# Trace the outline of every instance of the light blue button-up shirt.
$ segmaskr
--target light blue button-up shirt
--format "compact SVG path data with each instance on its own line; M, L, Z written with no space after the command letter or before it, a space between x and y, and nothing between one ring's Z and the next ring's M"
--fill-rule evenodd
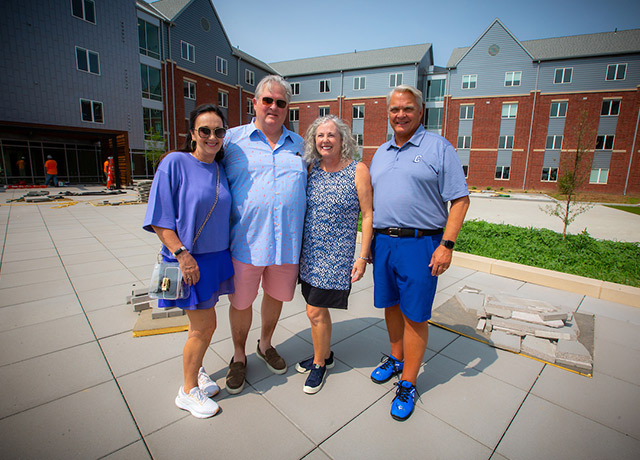
M302 158L303 140L299 135L283 127L283 132L273 150L265 135L256 127L254 118L252 123L228 130L224 142L224 165L232 197L230 241L231 256L241 262L259 266L290 264L298 264L300 253L306 204L306 192L307 170Z

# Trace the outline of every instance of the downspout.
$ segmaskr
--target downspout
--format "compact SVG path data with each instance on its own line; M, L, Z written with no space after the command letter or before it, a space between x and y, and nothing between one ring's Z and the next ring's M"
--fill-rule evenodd
M444 108L445 108L443 115L443 132L442 136L446 138L447 122L449 101L450 97L446 96L450 94L450 69L447 69L447 76L445 92L445 104Z
M338 97L339 103L339 118L342 118L342 108L344 97L344 71L340 70L341 82L340 93Z
M242 101L243 103L242 87L240 81L240 69L241 57L237 55L237 77L236 86L238 87L239 91L239 125L243 125L243 118L242 120L243 112L243 108ZM228 114L226 118L230 118Z
M522 190L525 190L526 181L528 170L528 164L529 160L531 143L532 133L536 103L538 88L539 78L540 60L537 63L536 81L534 91L534 95L531 113L531 118L526 157L524 174L523 179Z
M178 135L176 131L176 108L175 87L175 65L171 66L172 94L173 110L172 109L173 126L174 132L176 132L176 136L174 136L174 150L177 150L177 142ZM174 25L171 22L168 31L168 37L169 59L172 63L172 56L171 51L172 47L170 29Z
M164 131L167 137L167 146L170 146L171 133L170 133L168 117L163 116ZM166 89L165 99L166 97L167 99L169 95L167 83L168 79L168 72L167 68L168 64L168 60L164 58L164 80L165 84L163 85ZM164 27L160 27L161 34L164 35L164 31ZM161 43L164 44L164 36L161 37ZM168 105L166 103L166 98L164 102L166 108L168 109ZM163 50L163 58L165 55L164 50L164 46L162 46ZM170 54L170 46L169 48L169 56Z
M632 146L629 162L628 170L627 173L623 195L627 195L627 190L630 174L635 147L638 133L638 129L640 121L640 109L639 107L635 131Z

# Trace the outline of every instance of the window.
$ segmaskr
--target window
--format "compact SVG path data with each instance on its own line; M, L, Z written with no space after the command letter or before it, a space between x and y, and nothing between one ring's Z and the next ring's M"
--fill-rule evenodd
M72 15L81 19L94 24L96 23L95 4L93 0L71 0Z
M298 122L299 120L299 109L297 108L293 108L289 110L289 121L292 122Z
M354 81L353 88L355 90L364 90L366 87L366 77L362 76L360 77L354 77Z
M252 99L251 98L247 98L247 113L250 115L255 115L255 113Z
M96 52L84 49L85 48L76 47L76 53L77 69L83 71L95 74L100 75L99 55Z
M471 140L471 136L458 136L457 147L459 149L469 149L470 147Z
M80 99L81 107L81 113L82 121L89 122L100 123L104 123L103 112L103 106L102 102L85 99Z
M443 108L430 108L425 110L427 111L426 118L427 122L426 129L442 129Z
M507 180L509 179L510 171L510 166L496 166L495 179L502 180Z
M228 106L228 92L218 91L218 105L222 108L227 108Z
M615 135L598 135L596 139L596 150L611 150L613 149L614 139Z
M193 45L183 41L181 41L181 55L182 59L189 60L187 61L195 62L195 48Z
M446 80L442 79L436 80L427 80L427 101L431 102L432 101L440 101L444 100L444 97Z
M226 75L228 74L228 61L222 57L216 56L216 71L219 73Z
M364 119L365 106L363 105L353 105L352 107L353 119Z
M391 73L389 77L389 87L395 87L401 85L403 81L403 74L401 73Z
M469 178L468 177L469 166L467 165L462 165L464 176L465 178Z
M464 106L460 106L460 117L458 117L462 120L471 120L473 119L474 107L473 105L462 105Z
M162 111L157 109L143 108L143 118L145 134L145 137L150 137L152 132L163 133L162 120ZM188 120L186 120L187 131L188 129Z
M138 20L139 50L141 54L157 59L160 59L160 51L159 28L158 26L149 23L139 18Z
M557 167L543 167L542 172L541 181L548 182L555 182L557 181L558 169Z
M353 133L354 140L355 140L357 145L359 146L363 146L363 134L355 133Z
M471 89L476 88L477 82L477 75L464 75L462 78L462 89Z
M513 142L514 136L512 135L508 135L504 136L499 136L499 143L498 148L501 149L512 149L513 147Z
M559 68L555 69L554 84L560 84L571 83L572 73L572 68L568 67L570 68Z
M255 85L255 74L253 71L246 69L245 70L245 82L250 85Z
M623 80L625 79L627 64L612 64L608 65L607 69L606 80L608 81L619 80Z
M319 117L321 117L326 116L330 114L330 107L319 107Z
M513 71L509 72L505 72L505 80L504 85L505 87L516 86L520 86L522 72L520 71Z
M320 88L320 93L326 93L330 92L330 80L320 80L319 84Z
M292 95L299 95L300 93L300 83L296 82L297 83L291 83Z
M141 75L142 97L148 99L160 101L162 100L161 75L161 70L141 63Z
M517 114L517 109L518 105L516 104L512 104L506 103L508 104L503 104L502 109L502 118L516 118Z
M601 111L601 116L616 116L619 114L620 104L620 100L603 100L603 103Z
M196 83L191 81L185 80L184 81L184 96L185 98L195 100L196 98Z
M549 150L560 150L562 147L563 136L561 135L549 135L546 140L546 144L545 148Z
M589 183L606 184L608 179L608 175L609 169L599 168L591 169Z
M566 117L568 103L566 102L552 102L551 104L550 117Z

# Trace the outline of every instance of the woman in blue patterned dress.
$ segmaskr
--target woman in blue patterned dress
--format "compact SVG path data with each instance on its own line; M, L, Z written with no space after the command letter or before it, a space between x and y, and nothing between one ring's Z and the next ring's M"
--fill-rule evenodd
M300 268L300 279L303 295L307 303L307 314L310 321L314 348L314 356L297 364L296 369L302 373L310 373L303 388L304 393L313 394L320 390L326 377L326 370L334 366L333 353L330 348L332 326L329 308L346 309L352 283L363 277L369 257L372 234L372 189L369 171L366 165L353 159L356 152L357 146L348 126L340 118L330 115L316 119L307 131L305 138L305 158L310 166L307 187L307 202ZM354 263L358 217L362 212L362 239L360 253Z

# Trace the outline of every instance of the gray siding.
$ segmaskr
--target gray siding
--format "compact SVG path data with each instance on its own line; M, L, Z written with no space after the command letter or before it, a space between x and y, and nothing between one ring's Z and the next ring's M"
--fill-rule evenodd
M548 126L547 135L563 135L564 131L566 117L550 117Z
M599 122L597 133L605 135L608 134L615 134L617 125L618 117L616 116L601 116Z
M389 76L393 73L403 73L402 82L405 84L416 86L416 66L403 66L401 67L388 67L382 68L366 69L355 71L345 72L344 77L344 91L343 95L347 98L378 97L387 95L391 89L389 85ZM363 90L354 90L354 78L362 76L366 77L366 88Z
M143 147L143 128L141 102L140 65L135 0L111 0L108 6L96 1L96 25L71 16L70 1L64 1L54 6L43 7L38 0L4 0L0 18L0 37L3 53L0 62L0 83L3 89L0 95L0 118L9 121L88 128L128 131L130 144L134 149ZM75 46L98 52L101 75L76 70ZM103 102L104 123L88 123L81 120L80 97Z
M460 120L459 122L459 126L458 135L461 136L467 135L468 136L472 135L472 132L473 120Z

